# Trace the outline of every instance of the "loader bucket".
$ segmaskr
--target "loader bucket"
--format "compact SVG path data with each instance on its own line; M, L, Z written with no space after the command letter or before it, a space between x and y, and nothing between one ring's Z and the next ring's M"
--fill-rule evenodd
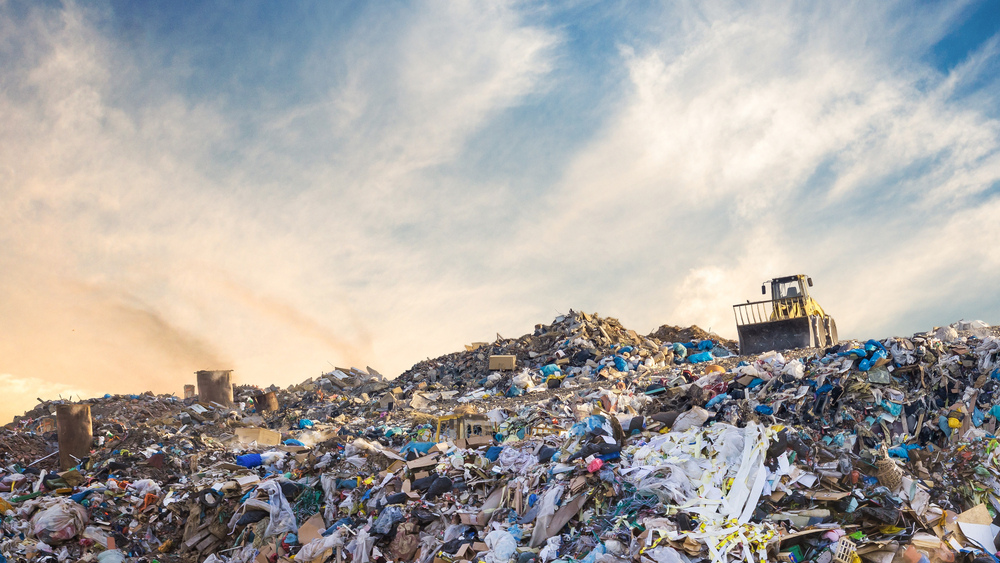
M799 348L805 348L823 346L827 341L827 337L823 319L817 316L810 316L770 321L738 326L740 355L757 354L773 350L778 351Z

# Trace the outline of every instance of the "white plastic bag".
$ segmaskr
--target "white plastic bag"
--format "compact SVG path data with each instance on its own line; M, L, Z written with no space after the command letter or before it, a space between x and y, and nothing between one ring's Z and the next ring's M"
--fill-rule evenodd
M32 532L36 538L45 543L52 544L72 539L83 531L88 520L88 515L83 507L70 499L61 496L45 500L41 505L41 509L31 518L31 526Z
M681 414L677 417L670 432L683 432L693 427L700 426L706 422L712 415L708 411L700 407L693 407L692 409Z
M517 542L511 534L504 530L496 530L489 533L484 540L490 551L484 558L485 563L508 563L513 556L517 548Z
M528 370L524 370L521 372L512 379L512 383L519 389L528 389L534 386L532 378Z
M270 515L270 520L265 531L265 537L272 537L280 534L284 532L297 532L298 527L296 523L296 519L289 503L282 493L279 483L274 480L261 482L257 490L265 492L268 496Z
M542 563L547 563L557 558L561 543L561 536L557 536L549 537L546 541L546 544L540 551L538 556Z
M329 536L317 538L302 547L295 557L296 560L305 563L315 560L323 554L326 550L335 548L344 545L344 534L347 528L341 527Z

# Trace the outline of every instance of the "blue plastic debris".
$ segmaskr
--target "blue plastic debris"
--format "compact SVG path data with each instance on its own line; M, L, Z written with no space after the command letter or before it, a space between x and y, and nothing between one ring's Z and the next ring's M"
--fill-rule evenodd
M714 358L710 352L699 352L701 353L692 354L688 359L692 364L696 363L709 362L714 360Z
M257 467L262 465L262 458L260 454L256 453L248 454L237 456L236 461L238 465L249 468Z

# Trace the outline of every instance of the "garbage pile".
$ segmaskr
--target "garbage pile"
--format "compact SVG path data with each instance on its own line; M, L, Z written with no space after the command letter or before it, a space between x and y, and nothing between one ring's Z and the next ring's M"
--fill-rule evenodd
M2 558L13 561L137 561L421 563L671 563L761 561L836 563L943 563L996 561L1000 500L1000 449L995 433L1000 412L1000 332L980 322L961 323L905 338L842 342L834 347L739 356L737 346L712 335L669 327L644 337L610 319L573 312L520 338L468 345L464 351L423 362L391 381L373 369L341 368L289 388L237 386L230 405L150 393L89 399L93 438L88 454L61 468L55 401L43 402L0 431Z

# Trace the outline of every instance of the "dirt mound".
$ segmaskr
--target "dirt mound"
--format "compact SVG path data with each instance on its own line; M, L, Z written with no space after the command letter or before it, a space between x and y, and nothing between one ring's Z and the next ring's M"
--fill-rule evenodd
M663 325L649 334L648 337L662 342L686 342L706 340L711 340L728 348L735 348L736 342L725 339L716 334L708 332L696 325L684 328L677 326Z

